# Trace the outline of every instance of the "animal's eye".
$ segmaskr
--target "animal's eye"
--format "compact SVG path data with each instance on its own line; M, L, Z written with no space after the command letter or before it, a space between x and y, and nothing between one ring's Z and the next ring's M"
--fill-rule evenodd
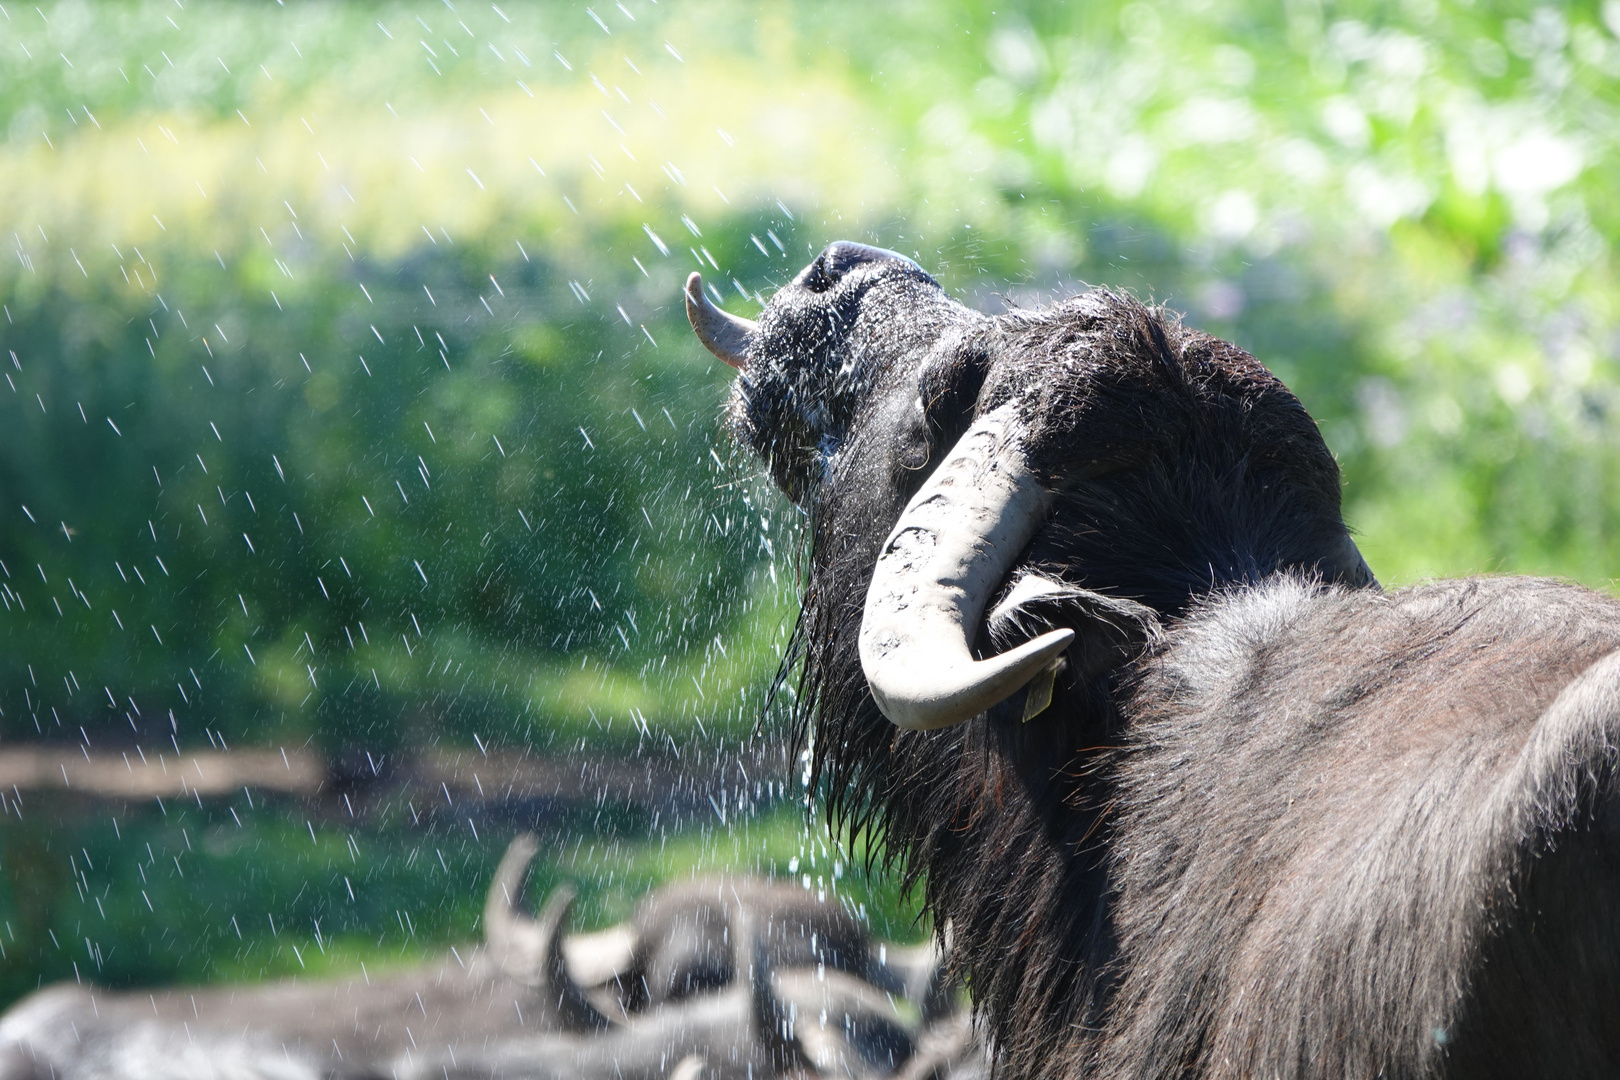
M919 379L919 396L926 420L926 429L930 440L944 445L955 441L968 426L984 383L989 358L978 348L949 352L928 365Z

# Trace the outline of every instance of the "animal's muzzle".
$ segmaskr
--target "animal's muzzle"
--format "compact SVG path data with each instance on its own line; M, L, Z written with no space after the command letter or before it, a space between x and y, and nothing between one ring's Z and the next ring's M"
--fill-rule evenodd
M820 257L829 272L840 277L858 267L874 263L899 262L910 268L921 269L914 261L894 251L854 242L839 241L831 244L823 251Z
M862 267L885 264L896 264L918 273L924 273L914 261L894 251L849 241L838 241L829 245L795 279L795 284L813 292L824 292L848 274Z

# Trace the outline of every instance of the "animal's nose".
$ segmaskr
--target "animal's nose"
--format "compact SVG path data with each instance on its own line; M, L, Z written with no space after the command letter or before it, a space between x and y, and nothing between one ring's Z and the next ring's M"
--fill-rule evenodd
M854 242L840 241L830 244L820 256L829 273L836 277L840 277L858 267L876 262L899 262L909 267L917 266L913 261L894 251Z
M825 290L849 273L859 267L884 263L897 264L920 271L916 263L897 252L849 241L838 241L829 245L800 275L798 283L816 292Z

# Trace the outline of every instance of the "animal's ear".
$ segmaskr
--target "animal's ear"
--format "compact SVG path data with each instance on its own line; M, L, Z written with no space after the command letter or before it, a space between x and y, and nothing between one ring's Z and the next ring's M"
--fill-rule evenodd
M1157 612L1143 604L1087 590L1038 573L1027 572L1016 578L987 616L986 629L992 648L999 653L1052 630L1067 628L1075 631L1075 640L1062 656L1072 678L1083 683L1132 661L1162 633Z
M922 367L919 377L918 392L925 419L926 437L931 447L937 449L953 445L971 425L990 363L989 353L978 340L952 335L936 347Z

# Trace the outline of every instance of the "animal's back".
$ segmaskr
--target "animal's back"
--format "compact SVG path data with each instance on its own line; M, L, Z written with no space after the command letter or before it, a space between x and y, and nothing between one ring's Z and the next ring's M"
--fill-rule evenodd
M819 964L865 976L870 974L865 928L835 900L820 899L795 885L750 878L717 876L701 878L668 887L644 900L635 914L636 939L641 943L620 981L634 1009L728 986L734 981L732 933L744 927L759 938L774 968L814 967Z
M1485 577L1417 587L1389 595L1321 589L1288 578L1205 606L1146 665L1136 700L1144 718L1120 769L1123 788L1115 854L1122 973L1100 1050L1100 1075L1293 1076L1518 1076L1546 1072L1547 1053L1560 1054L1560 1075L1611 1075L1620 1055L1612 1018L1620 1014L1620 933L1598 908L1620 885L1620 854L1603 791L1620 738L1620 656L1620 603L1571 585Z

